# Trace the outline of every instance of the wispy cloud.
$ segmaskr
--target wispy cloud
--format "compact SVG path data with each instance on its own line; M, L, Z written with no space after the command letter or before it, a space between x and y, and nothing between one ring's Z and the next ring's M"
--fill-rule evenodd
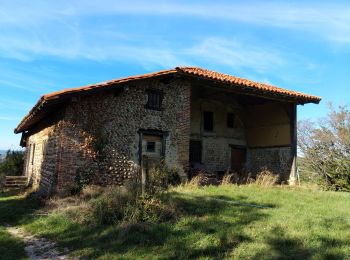
M22 111L28 111L33 105L33 104L29 102L25 102L17 100L10 99L0 98L0 107L1 111L11 110Z
M235 22L310 32L322 39L338 43L350 43L350 5L340 4L322 4L314 5L310 3L289 3L273 1L249 1L239 2L233 1L223 2L201 1L187 2L153 1L149 2L137 1L113 1L109 0L101 2L89 1L68 1L50 2L34 0L24 6L16 1L2 3L0 10L0 25L3 29L0 35L0 56L26 62L45 57L79 60L84 59L100 62L113 61L124 61L135 62L149 69L156 67L171 67L177 65L197 65L206 62L228 66L253 68L259 73L270 69L274 66L285 66L286 59L278 47L272 49L252 41L248 41L242 36L229 35L223 36L208 35L204 37L197 35L196 41L191 41L186 45L179 46L157 34L150 35L134 30L114 24L96 25L88 19L104 16L109 17L124 15L168 16L181 16L190 19L213 19L222 21ZM20 88L26 87L24 82L11 82L4 77L1 82L9 87ZM34 89L31 91L43 93L43 89Z
M18 121L21 119L18 117L14 117L0 116L0 120L5 121Z
M116 1L112 0L98 1L55 1L57 2L37 1L33 0L25 5L17 3L19 1L11 1L3 3L0 9L1 19L0 24L5 25L23 26L24 25L34 27L40 24L44 24L48 22L74 24L73 21L78 17L83 17L107 15L121 15L125 14L134 15L182 16L194 18L207 19L213 18L222 20L235 21L245 23L252 23L261 26L265 26L290 29L311 32L318 36L333 42L350 43L350 4L343 2L288 1L214 1L179 1L175 3L174 1Z
M266 47L252 45L241 40L210 37L205 39L198 44L185 51L187 55L196 57L197 59L201 59L211 63L229 66L236 68L249 68L254 69L258 72L263 72L276 66L280 66L286 63L286 61L283 57L283 55L276 50Z

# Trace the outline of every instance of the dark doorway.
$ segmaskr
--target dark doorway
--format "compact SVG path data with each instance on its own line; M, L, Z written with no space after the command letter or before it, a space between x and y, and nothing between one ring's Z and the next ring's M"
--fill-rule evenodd
M201 163L201 159L202 149L201 141L194 140L190 140L190 163L192 164L197 163Z
M232 146L231 149L231 170L236 172L241 173L243 170L245 166L246 160L246 148L244 147L238 147Z

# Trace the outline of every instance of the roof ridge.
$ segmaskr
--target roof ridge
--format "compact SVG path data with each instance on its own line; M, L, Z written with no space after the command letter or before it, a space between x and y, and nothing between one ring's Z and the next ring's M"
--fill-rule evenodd
M310 95L295 91L284 89L276 86L258 82L230 75L193 66L179 66L172 69L162 70L150 73L143 74L114 79L97 83L74 88L69 88L59 91L43 95L25 117L21 121L15 130L16 133L24 131L31 125L30 121L44 105L44 103L48 103L52 100L57 100L66 98L68 95L96 89L106 87L110 85L120 84L136 80L147 79L159 76L179 73L183 75L196 76L200 78L229 84L233 87L249 88L254 91L260 91L261 95L263 96L267 94L278 95L291 98L291 101L301 104L310 103L308 102L318 103L322 99L319 97Z

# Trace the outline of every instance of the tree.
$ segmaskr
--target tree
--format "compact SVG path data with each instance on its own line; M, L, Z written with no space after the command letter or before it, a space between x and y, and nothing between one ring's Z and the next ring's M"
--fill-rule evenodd
M298 146L304 157L303 159L303 163L306 169L313 172L320 177L324 186L329 189L344 191L350 191L350 112L346 106L340 106L336 111L330 104L330 111L327 117L319 122L315 123L309 120L300 121L298 124Z
M0 164L0 174L5 175L17 176L23 174L24 156L24 152L20 151L12 151L8 150L5 158Z

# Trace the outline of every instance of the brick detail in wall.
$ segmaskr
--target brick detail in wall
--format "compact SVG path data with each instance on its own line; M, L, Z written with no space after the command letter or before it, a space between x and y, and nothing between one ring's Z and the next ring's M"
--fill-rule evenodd
M59 150L58 141L59 143L59 122L49 126L45 125L40 125L33 129L33 134L29 136L27 140L25 160L25 166L24 173L28 178L29 185L41 196L47 196L53 192L55 188L57 179L56 180L57 165Z
M47 141L47 152L44 156L40 155L39 149L36 149L35 167L28 167L27 174L33 183L34 188L42 194L47 195L54 191L63 194L68 194L75 185L77 171L88 170L99 172L94 178L93 182L100 185L108 185L113 184L124 185L125 181L137 177L139 173L139 140L138 129L152 129L167 132L166 142L165 161L168 166L178 168L185 178L188 166L190 125L190 85L178 79L166 84L154 79L137 82L122 91L114 92L102 92L94 95L81 97L68 104L64 110L64 115L60 120L40 130L29 133L28 141L39 146L45 138ZM164 97L161 111L146 109L147 93L148 88L163 90ZM40 165L39 161L45 162Z
M179 164L183 166L183 171L187 173L189 169L189 154L190 132L190 128L191 112L190 108L191 96L191 88L188 84L188 86L184 86L181 99L180 101L183 106L178 110L177 115L177 124L178 140L177 144L178 150L178 160Z

